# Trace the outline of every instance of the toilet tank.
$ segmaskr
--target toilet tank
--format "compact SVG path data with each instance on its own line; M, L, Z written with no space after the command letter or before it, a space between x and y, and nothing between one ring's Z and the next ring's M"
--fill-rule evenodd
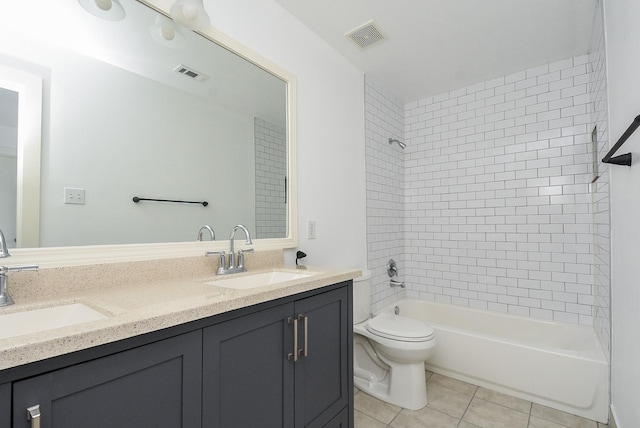
M369 317L371 310L370 306L371 298L372 272L368 271L363 271L363 276L353 279L353 323L356 324L365 321Z

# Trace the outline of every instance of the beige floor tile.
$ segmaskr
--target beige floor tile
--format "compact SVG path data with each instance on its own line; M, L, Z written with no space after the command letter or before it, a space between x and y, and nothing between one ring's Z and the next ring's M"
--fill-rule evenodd
M461 421L459 425L458 424L458 428L481 428L476 425L469 423L465 421Z
M478 398L474 398L462 419L465 421L484 428L527 428L529 418L528 414L521 412L487 401Z
M454 428L458 427L459 419L453 417L427 407L416 411L404 409L400 412L396 418L391 422L390 427L397 428L417 428L421 427L438 428Z
M479 387L475 395L475 397L494 403L528 414L530 413L532 403L528 401L517 398L504 394L481 387Z
M354 406L355 410L359 411L387 425L395 418L402 408L401 407L392 405L369 395L362 391L354 396Z
M455 418L460 419L467 408L477 389L476 386L437 374L433 374L427 383L427 393L428 407L439 411Z
M577 416L544 406L540 405L534 403L532 406L531 415L544 420L554 422L565 427L574 428L597 428L597 422Z
M528 428L566 428L566 426L559 424L558 423L541 419L535 416L531 416L530 419Z
M355 411L354 422L355 428L386 428L387 425L359 411Z

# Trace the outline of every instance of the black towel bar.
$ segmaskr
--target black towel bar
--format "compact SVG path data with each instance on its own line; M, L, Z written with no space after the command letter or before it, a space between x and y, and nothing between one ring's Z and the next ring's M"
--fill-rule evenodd
M168 202L177 203L196 204L200 204L204 206L204 207L208 206L208 202L206 201L191 201L173 200L161 199L145 198L141 198L136 196L132 199L134 203L137 203L141 201L149 201Z
M611 149L605 156L602 160L603 164L604 163L619 165L631 166L632 162L632 154L628 153L614 157L612 157L615 153L624 143L635 131L640 125L640 115L635 118L631 124Z

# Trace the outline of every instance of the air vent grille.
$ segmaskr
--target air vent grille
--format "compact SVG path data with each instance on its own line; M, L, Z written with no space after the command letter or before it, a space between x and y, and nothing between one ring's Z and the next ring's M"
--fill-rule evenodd
M384 40L384 37L378 28L377 29L372 21L367 23L348 33L344 35L349 38L361 48L366 48L380 41Z
M197 71L192 68L182 65L177 66L174 70L175 71L190 78L199 82L203 82L210 78L206 75Z

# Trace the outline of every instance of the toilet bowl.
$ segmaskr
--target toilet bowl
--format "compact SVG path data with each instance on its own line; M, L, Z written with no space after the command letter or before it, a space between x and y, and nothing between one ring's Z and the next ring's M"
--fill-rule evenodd
M417 410L427 405L427 395L424 363L432 354L436 341L433 329L426 323L390 313L383 313L369 317L371 274L366 274L354 280L354 385L364 392L389 403L412 410Z

